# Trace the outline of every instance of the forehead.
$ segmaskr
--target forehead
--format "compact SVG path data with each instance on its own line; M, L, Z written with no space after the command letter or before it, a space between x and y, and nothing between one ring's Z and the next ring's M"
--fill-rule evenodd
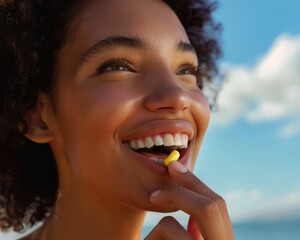
M177 43L180 41L189 42L186 32L173 10L161 0L97 0L91 2L82 12L75 21L77 21L76 36L71 43L71 45L76 45L77 52L83 52L98 41L111 36L134 36L138 37L156 48L164 48L167 43L168 46L172 42Z

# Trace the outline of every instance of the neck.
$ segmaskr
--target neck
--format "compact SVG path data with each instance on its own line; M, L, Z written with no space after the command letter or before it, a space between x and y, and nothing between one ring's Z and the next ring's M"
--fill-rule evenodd
M77 193L79 192L68 191L70 194L62 192L59 196L57 202L53 211L49 218L41 229L33 239L36 240L54 240L69 239L76 240L87 239L91 240L108 239L130 239L134 240L141 239L141 233L145 215L145 211L130 208L121 204L104 199L96 200L85 197L88 195Z

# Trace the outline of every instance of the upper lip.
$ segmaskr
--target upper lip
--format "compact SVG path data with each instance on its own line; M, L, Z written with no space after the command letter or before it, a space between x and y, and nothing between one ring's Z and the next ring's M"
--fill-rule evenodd
M185 120L166 120L162 119L164 120L155 120L136 126L131 133L124 138L123 137L122 141L126 141L134 139L141 138L158 134L169 133L173 134L178 133L183 133L188 135L189 141L193 138L195 133L193 127L191 123Z

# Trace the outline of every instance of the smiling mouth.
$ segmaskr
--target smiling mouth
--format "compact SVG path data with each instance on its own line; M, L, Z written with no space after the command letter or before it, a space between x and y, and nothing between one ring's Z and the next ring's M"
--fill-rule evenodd
M172 134L170 133L166 133L164 134L160 134L143 138L136 139L125 141L124 144L132 150L142 155L147 157L151 160L155 162L159 163L163 165L164 159L174 150L180 151L179 152L182 157L188 147L189 143L189 138L187 134L181 133Z

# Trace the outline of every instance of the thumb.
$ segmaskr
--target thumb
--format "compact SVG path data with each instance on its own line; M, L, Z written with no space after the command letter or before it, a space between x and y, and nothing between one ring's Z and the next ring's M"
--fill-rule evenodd
M204 239L199 229L195 220L191 215L188 222L187 230L193 238L195 240L204 240Z

